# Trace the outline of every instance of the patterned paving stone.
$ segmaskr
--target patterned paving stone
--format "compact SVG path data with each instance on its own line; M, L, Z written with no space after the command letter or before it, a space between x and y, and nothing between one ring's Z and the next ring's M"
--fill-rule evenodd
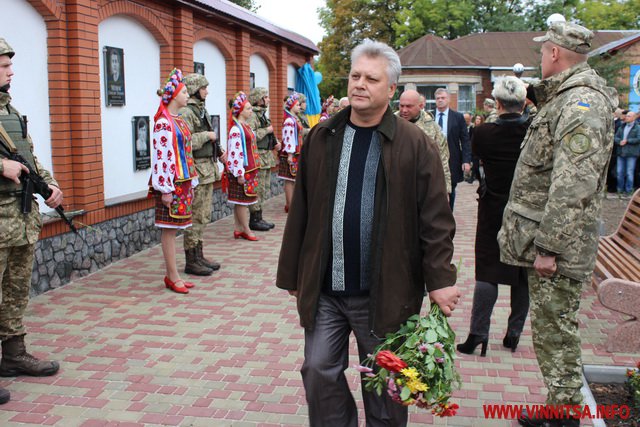
M174 294L164 288L162 252L157 246L31 300L27 315L29 350L39 357L51 357L62 362L61 372L53 378L0 378L0 384L12 391L12 401L0 408L0 426L50 425L67 427L140 426L300 426L309 423L299 370L303 360L303 332L299 326L294 300L274 286L276 266L285 219L282 195L266 203L264 216L277 224L275 230L260 234L258 243L232 239L232 218L224 218L206 229L206 255L222 263L222 269L209 277L192 277L197 286L187 295ZM410 408L410 426L429 424L453 426L515 426L515 421L486 420L481 406L486 403L508 404L543 403L545 393L533 351L528 321L516 354L503 349L501 343L509 311L509 288L502 285L494 313L487 357L461 355L456 362L465 382L454 397L461 407L458 417L436 420L430 413ZM455 240L454 263L460 263L459 285L465 294L450 321L462 341L468 332L474 282L473 248L476 218L475 185L459 184L455 213L458 228ZM585 363L629 366L635 361L632 354L608 354L604 349L607 331L623 318L601 306L589 285L584 291L580 317ZM350 388L359 396L358 374L348 370ZM178 263L183 266L184 261L179 240ZM357 399L362 420L362 402ZM349 364L358 363L353 355ZM355 342L350 343L355 355Z

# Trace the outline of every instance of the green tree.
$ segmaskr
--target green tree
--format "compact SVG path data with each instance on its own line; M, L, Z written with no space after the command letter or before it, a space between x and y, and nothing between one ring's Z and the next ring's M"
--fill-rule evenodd
M256 0L229 0L230 2L240 6L252 12L257 12L260 6L256 4Z
M620 1L610 0L586 0L578 4L576 8L576 18L578 22L590 29L612 30L637 29L640 25L640 0L624 0Z
M327 0L326 6L319 9L320 22L327 34L319 44L321 53L317 68L323 75L323 80L319 86L322 98L332 94L337 97L346 96L348 74L350 67L350 53L353 48L367 38L384 42L393 46L395 42L396 33L394 29L394 20L400 8L399 0Z

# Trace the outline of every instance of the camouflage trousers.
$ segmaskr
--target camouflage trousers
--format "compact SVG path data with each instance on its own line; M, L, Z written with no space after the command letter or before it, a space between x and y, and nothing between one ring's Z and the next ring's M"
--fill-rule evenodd
M0 277L2 277L1 290L2 288L2 300L0 303L0 340L3 341L11 337L25 334L25 329L23 323L23 317L28 304L34 256L35 245L28 244L21 246L4 248L0 249Z
M184 234L183 246L185 250L191 249L196 247L199 241L203 241L203 235L205 227L211 220L213 196L213 190L214 182L207 184L200 184L195 187L194 192L194 197L192 203L192 226L185 229Z
M271 181L271 169L264 169L260 168L258 175L258 188L257 186L258 202L248 206L251 213L263 210L262 209L262 205L270 189Z
M580 405L582 401L582 395L580 391L582 380L581 341L579 333L577 316L579 308L582 289L582 283L564 276L556 275L550 278L542 278L536 274L534 269L529 268L528 273L531 319L533 343L538 363L546 386L548 390L547 404L559 404Z

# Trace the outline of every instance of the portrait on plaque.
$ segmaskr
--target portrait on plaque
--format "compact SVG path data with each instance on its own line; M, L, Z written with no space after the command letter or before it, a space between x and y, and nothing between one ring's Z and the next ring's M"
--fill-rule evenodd
M205 64L200 62L194 62L194 72L199 74L204 75L205 73Z
M103 49L104 69L105 95L106 106L121 106L125 105L125 87L124 66L123 49L114 47L105 46Z
M134 163L134 170L136 171L150 168L150 139L149 116L135 116L132 118Z

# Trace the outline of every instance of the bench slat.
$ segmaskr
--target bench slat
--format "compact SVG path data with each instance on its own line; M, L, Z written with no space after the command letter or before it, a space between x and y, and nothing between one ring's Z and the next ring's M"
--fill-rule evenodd
M640 191L638 189L629 203L615 233L609 236L601 237L599 242L595 268L592 277L592 284L595 288L600 281L612 278L618 278L633 281L640 282Z
M612 271L615 277L622 278L627 280L640 281L640 263L632 252L627 252L624 247L618 245L610 240L603 239L599 247L599 251L602 251L603 257L606 261L610 271Z

